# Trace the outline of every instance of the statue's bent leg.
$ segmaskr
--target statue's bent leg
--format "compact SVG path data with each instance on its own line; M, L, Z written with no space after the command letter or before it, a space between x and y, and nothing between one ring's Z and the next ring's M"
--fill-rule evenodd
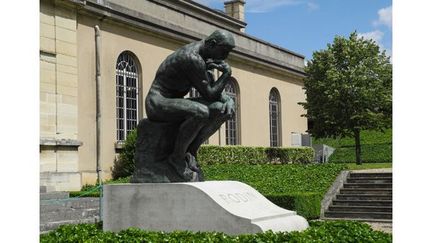
M190 169L186 160L186 153L187 149L203 126L205 125L209 118L209 110L207 106L198 102L186 99L169 99L159 96L151 97L146 102L146 108L149 118L154 121L171 122L181 122L174 145L174 148L172 152L168 157L168 163L175 170L178 175L186 181L193 181L197 174Z
M187 151L191 153L195 158L198 150L201 144L205 141L218 130L223 123L224 123L231 118L227 115L221 113L221 111L223 106L224 105L220 102L209 103L208 107L210 111L210 117L203 126L190 145Z
M195 157L197 156L197 152L200 146L212 135L220 128L222 124L226 122L230 118L226 115L223 115L211 121L204 126L202 128L197 135L190 145L187 151L189 152Z

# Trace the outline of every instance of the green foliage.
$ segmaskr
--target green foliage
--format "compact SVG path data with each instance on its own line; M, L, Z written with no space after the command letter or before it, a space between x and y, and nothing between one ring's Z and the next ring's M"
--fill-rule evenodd
M366 163L383 163L392 161L392 144L381 144L379 145L362 145L362 150L367 152L362 152L362 161ZM336 150L334 154L330 157L329 162L340 163L348 163L356 161L355 154L354 150L356 150L354 146L350 147L343 147Z
M344 221L321 221L317 222L310 222L310 227L302 232L284 232L274 233L270 231L256 234L247 234L235 236L230 236L223 233L215 232L201 232L175 231L171 233L146 231L134 228L130 228L116 233L102 231L101 227L94 224L64 225L55 230L40 236L40 242L45 243L59 243L92 242L167 242L194 242L198 243L231 242L294 242L304 243L315 242L326 242L330 243L339 242L360 242L364 243L373 242L382 242L380 243L392 242L392 235L378 231L373 231L369 225L360 222Z
M320 193L300 193L285 194L269 194L264 196L275 204L283 208L287 209L294 210L300 215L308 219L314 219L319 218L320 214L320 208L322 197Z
M309 219L318 218L320 214L320 203L322 198L337 176L346 166L342 164L312 164L308 165L292 164L277 165L265 164L252 165L244 164L214 164L202 166L203 171L206 176L207 180L231 180L240 181L249 185L254 188L274 203L284 208L297 211L301 215Z
M332 44L328 44L328 49L319 51L313 53L313 58L304 69L308 76L305 80L305 88L307 96L306 102L301 104L307 111L306 117L314 123L310 131L315 137L327 137L344 136L353 137L355 129L364 130L369 129L380 130L391 126L392 96L392 66L385 52L380 52L378 45L374 41L360 38L355 31L348 39L337 36Z
M333 181L342 170L347 167L343 164L332 164L319 164L301 165L297 164L283 165L259 164L261 165L233 164L218 164L201 166L206 176L207 180L234 180L243 182L251 186L256 189L261 193L265 195L276 194L293 194L306 192L319 193L323 196Z
M123 149L120 154L118 159L114 160L114 165L112 169L112 175L113 179L116 179L129 176L134 172L135 168L134 155L135 157L135 150L137 135L137 130L135 129L128 134L126 139L124 143Z
M95 185L89 185L87 184L82 187L81 191L74 191L70 192L70 197L99 197L100 193L100 189L98 188L98 184L96 181ZM120 178L107 180L102 184L112 184L125 183L129 183L130 179L130 177L122 177L124 178Z
M289 148L277 147L259 147L237 146L224 146L202 145L198 153L198 159L201 165L210 164L224 164L228 163L245 164L266 164L268 163L279 164L300 163L305 164L313 161L314 153L313 149L308 147Z
M305 69L307 76L304 83L307 97L305 102L300 103L307 111L306 117L314 125L308 130L315 138L332 137L355 137L357 141L361 130L382 130L391 127L392 103L392 66L385 52L381 52L378 45L372 40L361 39L355 31L348 39L336 35L332 44L328 44L328 48L313 53L313 57ZM360 141L356 142L356 162L361 164L360 149Z
M392 144L392 128L388 129L385 129L383 132L379 131L367 130L361 131L360 138L361 136L361 144L363 145L367 144L368 145L391 144ZM351 147L355 145L353 139L344 137L337 137L335 138L318 138L320 139L313 138L313 144L326 144L333 147L337 148L344 147Z
M387 129L383 132L373 131L362 131L361 134L362 154L362 158L363 162L372 163L385 163L392 162L392 129ZM326 144L337 149L330 157L329 162L340 163L352 163L356 162L355 153L355 144L353 140L348 138L341 138L339 137L335 139L331 138L319 139L314 139L313 144Z
M309 163L313 161L314 153L313 149L308 147L289 148L275 147L259 147L237 146L225 146L203 145L198 152L198 159L201 165L207 164L226 163L241 163L254 164L273 163L277 164L296 163ZM124 144L124 147L118 158L114 163L112 174L113 179L123 178L132 175L135 168L134 156L135 154L135 145L137 137L137 131L133 130L127 137Z

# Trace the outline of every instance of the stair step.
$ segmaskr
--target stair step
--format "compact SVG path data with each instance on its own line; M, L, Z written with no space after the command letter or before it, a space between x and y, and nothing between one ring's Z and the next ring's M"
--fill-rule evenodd
M337 199L354 200L392 200L392 196L386 195L367 194L339 194L335 196Z
M71 199L59 200L42 200L40 203L40 213L42 214L47 212L58 211L59 211L70 208L77 209L88 209L92 208L96 209L99 208L99 198L69 198Z
M339 192L341 194L369 194L388 195L392 195L392 189L390 188L380 189L380 188L358 189L354 189L350 188L350 189L345 188L341 188Z
M95 223L99 221L99 217L91 217L93 218L88 218L77 220L67 220L51 222L41 223L40 226L40 232L41 234L48 233L49 231L57 229L59 226L68 224L72 224L91 223Z
M40 193L40 200L46 200L61 199L65 199L69 198L69 192L48 192L44 193Z
M346 200L336 199L331 203L334 205L338 205L357 206L392 206L392 200Z
M392 173L390 172L371 173L365 173L355 172L351 172L349 176L351 177L349 178L358 177L392 177Z
M392 212L392 207L390 206L354 206L336 205L330 205L328 211L331 212L343 212L347 211L356 212Z
M390 178L366 178L361 177L357 178L349 178L347 179L347 183L392 183L392 179Z
M40 214L40 220L41 224L43 223L60 221L71 220L80 220L82 219L98 217L99 215L99 209L81 209L65 208L65 209L48 212L47 212Z
M340 218L354 218L373 219L392 219L392 213L388 212L354 212L350 211L342 212L330 212L328 211L324 213L325 217Z
M376 188L392 188L392 183L344 183L343 188L357 188L361 189Z

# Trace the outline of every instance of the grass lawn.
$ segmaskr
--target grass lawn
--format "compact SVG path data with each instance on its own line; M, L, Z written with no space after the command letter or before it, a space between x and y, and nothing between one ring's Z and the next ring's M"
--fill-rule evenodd
M287 193L291 194L296 193L312 192L324 195L327 190L337 176L346 166L342 164L319 164L303 165L297 164L275 165L268 164L258 165L236 164L217 164L215 165L207 165L202 167L207 180L234 180L243 182L253 187L263 194L276 194Z
M364 163L392 163L392 129L387 129L384 133L377 131L362 131L360 135L361 139L362 159ZM312 144L325 144L330 146L336 148L335 152L329 157L329 162L338 163L355 163L355 143L354 138L338 138L334 139L330 138L323 139L314 139Z

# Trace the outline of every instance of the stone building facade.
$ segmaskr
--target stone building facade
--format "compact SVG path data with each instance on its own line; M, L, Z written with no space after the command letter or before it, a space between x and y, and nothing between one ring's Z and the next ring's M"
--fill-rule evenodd
M300 116L306 112L297 103L306 100L303 88L304 66L304 56L256 38L245 33L244 0L235 0L224 3L226 12L211 9L191 0L167 1L163 0L40 0L40 184L52 190L79 190L82 185L95 183L97 177L96 168L96 157L99 153L103 180L111 176L111 168L128 130L132 129L138 120L146 117L143 102L159 64L171 53L184 44L204 38L216 29L226 29L233 33L237 46L228 59L233 71L233 79L226 91L235 97L237 108L236 119L224 125L207 142L216 145L277 146L293 146L292 133L305 133L307 126L307 119ZM100 128L96 128L96 58L95 25L100 27L100 84L99 88ZM99 135L100 146L96 144Z

